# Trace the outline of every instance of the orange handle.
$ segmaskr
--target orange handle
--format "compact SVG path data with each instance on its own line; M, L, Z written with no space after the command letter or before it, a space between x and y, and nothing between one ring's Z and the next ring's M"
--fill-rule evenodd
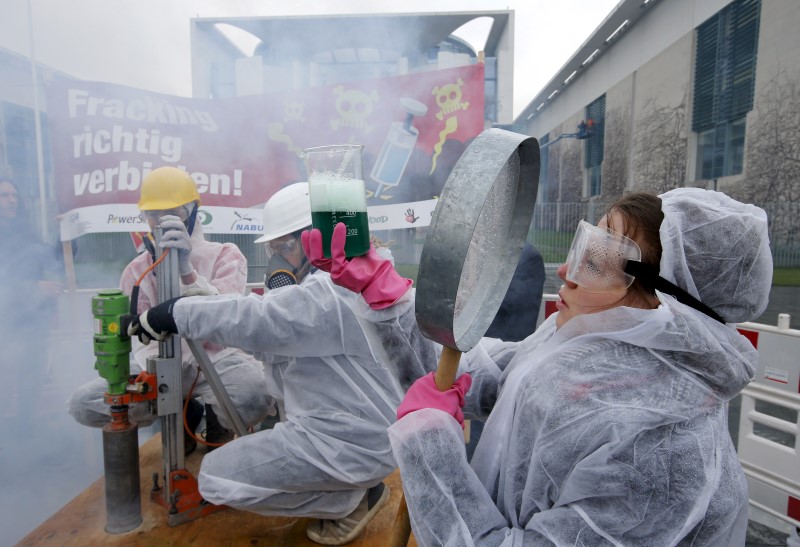
M435 374L435 382L438 389L443 392L451 388L456 378L458 367L462 352L447 346L443 346L436 373Z
M461 352L448 346L442 346L442 353L439 357L439 364L436 368L436 373L433 378L440 391L446 391L451 388L456 380L456 375L458 372L458 364L461 359ZM406 505L406 498L404 493L400 500L400 504L397 508L397 514L394 519L394 526L392 529L392 536L389 540L389 547L406 547L411 536L411 520L408 515L408 505Z
M447 346L443 346L434 379L437 387L442 392L451 388L455 380L462 352ZM411 531L410 519L407 506L404 495L403 494L399 504L389 544L389 547L406 547L410 537Z

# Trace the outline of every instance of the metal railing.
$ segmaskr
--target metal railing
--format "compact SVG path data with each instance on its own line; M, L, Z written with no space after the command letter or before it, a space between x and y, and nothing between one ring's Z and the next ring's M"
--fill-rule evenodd
M606 213L607 203L546 203L536 205L527 240L540 251L546 263L559 264L565 260L578 221L582 219L594 224ZM124 267L137 254L128 233L86 234L73 242L76 249L74 260L78 287L115 286ZM775 268L800 268L800 225L797 221L800 216L800 203L780 204L768 204L764 206L770 219L770 240ZM373 235L385 242L391 241L396 264L418 266L428 228L409 228L411 229L374 231ZM253 235L233 234L206 234L207 240L234 243L248 259L248 282L263 281L267 260L263 246L255 244Z
M800 346L800 330L788 329L789 318L785 316L778 326L742 322L738 327L756 336L755 342L759 355L759 363L755 378L742 392L737 442L738 456L749 482L750 504L773 517L780 519L792 526L800 528L800 507L792 508L792 500L800 500L800 379L800 364L792 357Z

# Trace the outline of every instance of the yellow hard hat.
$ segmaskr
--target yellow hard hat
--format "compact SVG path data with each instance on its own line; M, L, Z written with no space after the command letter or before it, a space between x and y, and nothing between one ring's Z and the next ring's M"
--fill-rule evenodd
M200 199L195 182L187 172L174 167L165 166L155 169L146 175L142 181L140 199L137 205L141 211L153 210L169 210L194 201L199 203Z

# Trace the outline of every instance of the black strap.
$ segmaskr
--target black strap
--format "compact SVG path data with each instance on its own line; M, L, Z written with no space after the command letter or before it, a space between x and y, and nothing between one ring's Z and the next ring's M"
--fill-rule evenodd
M138 284L134 284L131 292L129 313L134 316L138 315L138 303L140 287Z
M635 277L648 289L654 289L673 296L680 302L697 310L722 323L726 323L716 312L696 298L681 288L660 276L658 270L651 265L636 261L628 260L624 272Z
M186 225L187 231L190 237L193 233L193 230L195 226L195 223L199 208L197 203L192 203L193 209L191 213L186 221Z
M148 253L149 252L154 262L156 260L155 255L155 251L154 242L152 237L152 233L148 233L143 236L143 245Z

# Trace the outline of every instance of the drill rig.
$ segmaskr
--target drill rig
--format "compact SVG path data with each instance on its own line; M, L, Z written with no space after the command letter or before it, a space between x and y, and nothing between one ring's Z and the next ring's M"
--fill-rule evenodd
M101 290L92 300L95 330L94 337L95 369L109 383L104 399L110 406L111 422L103 428L104 471L107 518L105 530L111 534L123 533L134 529L142 523L141 508L138 438L138 425L129 419L128 412L130 404L146 404L152 414L160 418L162 441L163 485L159 484L158 472L153 474L150 499L168 510L168 525L175 526L224 508L205 501L199 493L196 478L186 469L184 460L182 363L180 337L173 336L159 343L158 357L147 358L147 370L132 376L130 372L131 341L126 328L137 312L138 282L129 298L118 289ZM238 437L248 433L202 345L187 338L187 343L213 393L227 414ZM159 303L180 295L180 286L177 254L163 250L156 244L156 259L154 263ZM158 226L154 230L156 243L160 242L162 231Z

